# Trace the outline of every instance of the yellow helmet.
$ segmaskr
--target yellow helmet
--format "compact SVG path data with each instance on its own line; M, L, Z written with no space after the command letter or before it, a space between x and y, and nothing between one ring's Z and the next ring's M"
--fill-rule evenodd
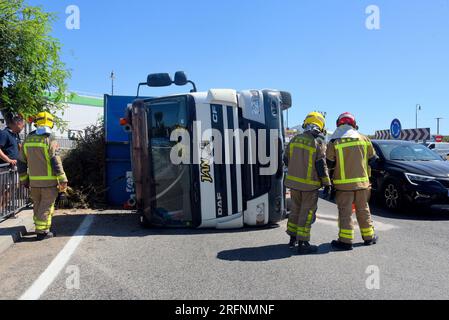
M34 122L37 127L48 127L52 129L54 126L54 116L47 112L41 112L34 117Z
M325 117L322 113L318 112L313 112L309 113L304 121L303 128L304 128L309 124L313 124L319 127L320 130L323 131L325 127Z

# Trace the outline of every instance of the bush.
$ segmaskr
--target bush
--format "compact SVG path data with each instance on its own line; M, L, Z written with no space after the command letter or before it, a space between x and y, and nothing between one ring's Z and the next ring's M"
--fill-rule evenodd
M63 166L69 181L69 185L71 188L68 193L68 202L72 204L74 208L83 208L88 207L93 208L106 207L105 194L105 179L104 175L105 169L105 139L103 122L100 121L95 125L90 126L85 129L85 135L77 141L76 147L68 152L63 159Z

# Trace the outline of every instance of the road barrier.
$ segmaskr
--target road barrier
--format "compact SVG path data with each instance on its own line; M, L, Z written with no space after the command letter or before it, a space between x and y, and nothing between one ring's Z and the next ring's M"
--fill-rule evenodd
M65 150L69 150L75 148L76 144L76 141L65 138L56 138L56 140L60 149Z
M21 210L26 207L30 204L29 190L20 185L18 172L16 168L11 168L10 164L0 164L0 222L11 216L13 216Z

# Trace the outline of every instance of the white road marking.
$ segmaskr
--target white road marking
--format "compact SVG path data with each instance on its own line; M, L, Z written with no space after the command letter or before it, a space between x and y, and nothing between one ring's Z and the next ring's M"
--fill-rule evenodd
M70 259L90 227L94 219L94 215L89 215L84 218L82 223L75 233L46 269L33 284L18 300L38 300L52 283Z
M320 223L330 225L337 226L337 216L322 214L317 214L317 223ZM374 224L375 230L380 231L387 231L398 228L400 228L392 224L385 223L378 221L374 218ZM355 224L357 224L357 222L354 218Z

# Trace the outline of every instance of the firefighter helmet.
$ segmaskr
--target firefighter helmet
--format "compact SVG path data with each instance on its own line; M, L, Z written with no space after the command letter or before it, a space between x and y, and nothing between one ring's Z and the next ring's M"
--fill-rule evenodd
M339 127L343 125L349 125L353 127L353 128L357 128L357 123L355 117L351 113L347 112L345 112L338 117L337 123L337 127Z
M317 126L320 130L321 131L323 131L325 127L325 117L322 113L318 112L312 112L308 114L304 121L303 128L304 128L308 125L312 124Z
M41 112L34 117L34 122L37 127L49 127L51 130L54 126L54 116L47 112Z

